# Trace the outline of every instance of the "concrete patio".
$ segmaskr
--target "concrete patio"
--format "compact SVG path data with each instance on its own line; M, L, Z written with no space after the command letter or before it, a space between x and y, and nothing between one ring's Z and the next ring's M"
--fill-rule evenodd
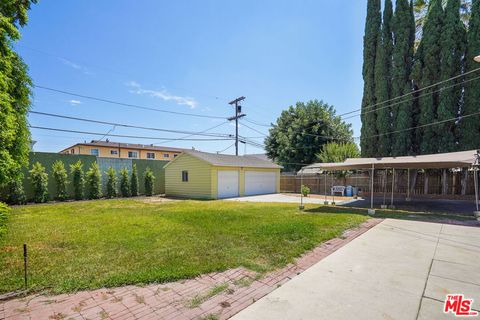
M465 298L474 299L473 309L480 311L480 228L398 220L386 220L378 225L249 307L242 311L233 318L237 320L268 319L438 319L454 319L454 314L443 314L443 306L446 294L451 293L465 294Z
M283 203L296 203L300 204L300 197L296 196L277 193L279 194L270 194L250 196L230 198L223 200L232 201L256 202ZM308 204L324 204L324 199L316 197L303 197L303 203ZM343 204L349 202L344 200L334 200L338 204ZM329 204L331 201L333 197L329 196L328 197Z

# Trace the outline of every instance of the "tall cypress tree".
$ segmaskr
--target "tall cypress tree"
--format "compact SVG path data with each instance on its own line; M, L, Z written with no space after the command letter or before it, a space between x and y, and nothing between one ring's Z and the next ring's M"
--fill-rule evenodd
M375 98L378 104L376 113L377 113L376 121L377 131L379 135L378 140L376 156L389 156L391 152L391 135L389 134L392 130L391 110L387 103L381 103L391 98L391 76L392 62L393 38L391 25L393 16L392 0L385 0L381 33L378 38L375 65Z
M423 36L417 51L415 71L414 74L416 86L421 89L432 85L440 80L441 45L441 37L444 15L441 0L431 0L425 23L423 29ZM439 101L438 85L433 87L420 91L418 100L419 114L418 121L420 126L428 124L436 120ZM423 154L434 153L438 152L438 146L436 132L434 126L420 127L416 133L419 144L419 153Z
M480 55L480 0L473 0L467 38L466 62L465 71L467 72L476 69L480 67L480 63L474 61L473 58L478 55ZM476 149L480 148L480 116L471 116L461 120L460 131L460 149L465 150ZM464 90L465 90L464 105L462 115L467 116L475 113L480 112L480 80L474 80L465 83ZM465 77L467 81L478 76L479 72L468 73Z
M392 97L394 98L402 96L412 91L412 87L410 77L412 69L414 44L415 38L415 26L413 16L413 6L406 0L397 0L395 10L392 26L394 45L392 56L393 57L392 78ZM406 155L412 153L412 132L409 130L404 130L413 126L413 112L411 96L407 96L393 101L392 112L393 130L398 131L392 138L392 156ZM401 103L399 102L407 100Z
M375 65L377 46L381 25L381 0L368 0L367 5L367 13L365 29L363 58L364 58L362 74L364 81L364 89L362 101L362 108L361 117L362 123L360 144L361 146L362 156L372 156L375 152L377 146L376 129L376 114L374 104L376 103L375 94Z
M445 10L445 16L441 36L441 80L445 80L461 74L462 70L466 43L466 33L464 25L460 18L460 0L448 0ZM437 120L440 121L456 117L459 113L462 94L461 77L442 84L442 90L439 94L439 104L437 112ZM452 121L433 126L435 127L439 152L451 152L457 150L458 131L456 127L455 121Z

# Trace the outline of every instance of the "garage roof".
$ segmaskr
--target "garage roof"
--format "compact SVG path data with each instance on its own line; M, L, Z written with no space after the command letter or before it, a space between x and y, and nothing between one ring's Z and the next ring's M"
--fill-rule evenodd
M264 160L254 156L240 156L210 153L202 152L194 150L184 150L183 152L190 155L216 166L241 167L269 168L282 168L282 167L268 160Z
M391 157L371 158L350 158L340 163L315 163L302 168L302 173L315 173L323 170L327 171L340 170L365 169L371 169L372 165L377 169L393 168L400 169L440 169L455 168L470 167L478 163L479 150L470 150L466 151L434 154L414 156Z

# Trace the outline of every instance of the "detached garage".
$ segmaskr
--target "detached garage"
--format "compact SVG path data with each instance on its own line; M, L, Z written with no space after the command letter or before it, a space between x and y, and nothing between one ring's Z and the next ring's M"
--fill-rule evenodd
M188 149L165 166L165 192L167 196L171 196L204 199L218 199L262 194L277 193L280 188L280 172L281 166L277 165L270 161L251 156L238 156L207 153Z

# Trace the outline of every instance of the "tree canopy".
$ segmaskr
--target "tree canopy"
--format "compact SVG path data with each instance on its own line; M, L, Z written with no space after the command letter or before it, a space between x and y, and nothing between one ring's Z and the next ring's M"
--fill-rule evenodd
M343 143L331 142L323 145L322 150L317 154L317 158L320 162L324 163L335 162L342 162L349 158L356 158L360 156L360 152L358 147L355 143L349 142Z
M267 155L283 166L286 171L297 170L306 164L312 163L316 160L316 156L322 149L323 145L332 141L343 142L353 142L351 125L344 122L341 117L336 115L334 107L318 100L313 100L305 103L299 101L295 106L291 106L286 110L283 111L277 121L269 131L269 135L265 141Z
M21 58L12 48L12 43L20 38L19 28L27 24L27 12L31 4L37 0L2 0L0 4L0 128L0 182L1 186L17 178L20 174L20 169L28 164L28 154L30 147L30 136L27 124L27 113L31 104L31 89L32 83L27 72L27 67Z
M478 103L480 99L480 83L477 70L480 65L472 59L480 53L480 0L396 0L392 19L392 0L385 0L384 5L381 31L375 43L371 40L372 28L378 24L376 1L368 1L364 45L364 95L362 101L362 111L361 152L363 156L396 156L458 151L480 148L480 118ZM370 77L366 77L366 69L370 75L373 57L375 62L373 71L375 80L373 87ZM376 45L375 55L372 54L372 44ZM373 101L373 107L364 101ZM370 96L373 88L375 97Z

